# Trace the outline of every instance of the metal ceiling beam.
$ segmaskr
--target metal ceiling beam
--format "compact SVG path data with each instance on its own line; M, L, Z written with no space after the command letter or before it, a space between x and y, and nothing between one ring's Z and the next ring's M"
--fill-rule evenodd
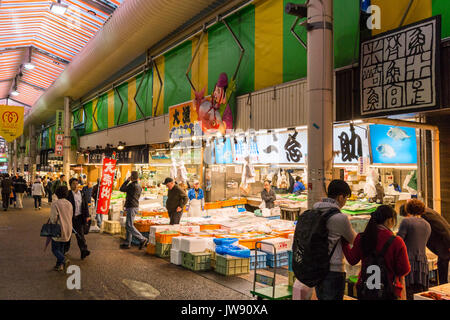
M30 83L20 79L17 81L20 82L32 87L38 90L42 91L46 91L46 89Z
M7 96L7 97L0 99L1 100L10 100L20 104L24 106L25 107L31 108L33 107L29 105L19 101L11 98L12 97Z
M41 49L34 46L17 46L15 47L11 47L1 48L0 50L0 54L4 52L13 51L31 48L42 54L47 56L64 64L68 64L71 62L58 56Z
M117 9L104 3L93 0L83 0L81 1L105 13L109 15L110 15Z

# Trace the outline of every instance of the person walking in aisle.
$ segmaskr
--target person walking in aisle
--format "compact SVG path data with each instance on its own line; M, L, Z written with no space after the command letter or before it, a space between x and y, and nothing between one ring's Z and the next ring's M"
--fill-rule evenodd
M317 296L319 300L343 300L346 277L344 262L344 257L342 247L342 238L352 245L356 235L352 228L348 216L340 212L331 216L326 223L326 227L328 230L328 241L330 260L330 267L329 272L323 281L315 288ZM351 190L348 184L342 180L334 180L329 183L327 193L328 197L313 205L313 209L318 209L326 212L334 208L339 210L344 207L348 198L351 194Z
M12 187L12 192L10 196L10 205L13 205L15 209L16 207L16 203L17 197L15 188L15 184L18 178L17 175L13 175L11 179Z
M16 180L14 184L14 188L16 192L17 200L17 205L19 209L23 209L23 200L24 194L27 188L27 185L25 180L21 174L17 180Z
M9 174L5 174L1 183L1 187L3 207L4 211L7 211L9 206L10 196L10 195L12 191L12 182L10 178L9 179Z
M34 202L35 210L41 209L41 201L42 197L45 193L45 191L40 178L39 178L33 183L32 188L32 195L34 199Z
M406 213L417 214L430 224L431 229L431 233L427 243L428 249L438 256L438 263L437 261L439 284L444 284L448 283L448 274L450 254L450 224L438 213L432 209L425 206L423 202L419 200L415 202L419 205L413 206L411 204L407 210L407 203L401 207L401 215L405 216Z
M53 194L52 189L53 179L49 177L47 183L46 188L47 186L46 192L47 190L48 199L48 203L51 204L52 202L52 198Z
M53 184L52 182L52 186L51 190L54 195L56 189L61 186L67 186L67 182L65 180L65 174L61 175L59 180L56 180Z
M77 178L72 178L69 180L70 190L66 198L72 205L73 209L73 229L74 229L81 255L81 261L85 258L90 255L85 237L85 233L88 223L90 219L88 205L86 199L78 188L79 183Z
M92 197L94 200L94 209L96 212L97 206L98 196L98 192L100 185L100 178L98 178L97 181L97 183L93 186L92 191ZM97 225L100 229L102 225L103 216L104 215L96 213L95 216L95 217L97 224Z
M55 193L58 198L51 206L50 221L52 223L56 223L59 221L61 228L61 236L58 238L52 238L52 251L57 260L54 269L56 271L61 271L66 270L70 262L65 256L65 253L69 250L73 224L72 220L73 214L73 208L71 203L66 198L69 192L66 186L56 188Z
M424 204L420 201L416 199L411 199L406 204L406 216L402 221L399 227L398 236L402 237L406 245L410 264L411 266L411 271L405 278L407 298L409 300L413 300L413 295L416 293L428 290L429 284L429 275L428 260L426 254L426 245L429 239L431 232L431 227L429 223L419 215L425 208Z
M177 185L175 183L172 178L167 177L163 184L166 185L169 190L168 193L168 197L166 203L166 208L168 212L170 219L170 225L179 224L183 213L183 208L188 202L188 197L184 191Z
M139 199L142 192L142 188L138 182L138 171L132 171L130 177L124 182L120 188L120 192L126 192L126 199L124 207L126 212L126 241L120 245L120 249L130 249L132 240L133 237L137 238L140 242L139 248L140 250L147 245L148 241L136 228L134 225L134 221L135 217L138 212L139 204Z
M393 208L387 205L380 205L372 215L364 231L356 236L353 247L350 249L349 243L342 239L344 256L351 265L355 265L362 260L361 269L357 284L358 299L363 300L371 298L363 294L367 291L362 290L364 285L363 273L367 272L367 269L371 256L374 252L379 254L385 249L384 259L389 283L393 284L391 300L401 299L403 277L409 273L411 268L408 258L406 246L402 238L394 235L392 231L397 222L397 214Z

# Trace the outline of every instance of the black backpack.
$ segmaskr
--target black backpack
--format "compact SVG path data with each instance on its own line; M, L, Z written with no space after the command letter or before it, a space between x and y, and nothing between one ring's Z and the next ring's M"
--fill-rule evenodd
M335 214L340 213L340 210L336 208L316 209L308 210L299 216L295 230L293 245L293 251L292 268L295 274L296 278L308 287L314 287L321 283L329 272L330 264L330 259L334 252L337 245L337 242L329 255L329 251L328 236L328 230L326 226L328 219Z
M361 269L361 282L357 288L358 298L360 300L396 300L397 298L394 292L394 288L393 284L389 279L384 257L387 250L395 239L396 235L392 235L385 244L382 249L380 253L373 252L366 259L365 267ZM373 265L378 266L380 270L380 288L369 288L368 285L367 280L371 277L373 273L367 273L367 267Z

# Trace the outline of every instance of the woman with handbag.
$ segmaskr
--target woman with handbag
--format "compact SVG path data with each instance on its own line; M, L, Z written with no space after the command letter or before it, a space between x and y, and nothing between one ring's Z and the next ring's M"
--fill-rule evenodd
M65 253L69 250L73 226L72 224L73 208L71 203L66 199L68 192L68 188L64 186L56 188L55 193L59 200L54 201L51 206L50 221L52 223L59 223L61 227L61 237L52 237L52 251L57 259L56 265L54 268L55 271L61 271L65 270L70 262L69 260L65 258Z

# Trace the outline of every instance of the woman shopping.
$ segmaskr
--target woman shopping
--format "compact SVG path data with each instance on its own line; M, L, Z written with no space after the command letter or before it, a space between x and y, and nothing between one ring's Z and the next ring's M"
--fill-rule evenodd
M33 184L32 187L32 195L34 199L34 202L35 210L41 209L41 200L42 198L45 194L44 186L42 185L41 180L40 178L37 178Z
M55 193L58 199L51 204L50 222L60 224L61 228L61 236L58 238L52 238L52 251L57 259L54 269L56 271L61 271L65 270L70 262L69 260L65 258L65 253L69 250L72 231L72 221L73 211L72 204L66 199L68 192L68 188L64 186L56 188Z
M188 205L188 216L193 217L201 217L205 207L204 193L202 189L200 188L200 184L198 180L194 181L194 188L190 189L188 193L189 202Z

